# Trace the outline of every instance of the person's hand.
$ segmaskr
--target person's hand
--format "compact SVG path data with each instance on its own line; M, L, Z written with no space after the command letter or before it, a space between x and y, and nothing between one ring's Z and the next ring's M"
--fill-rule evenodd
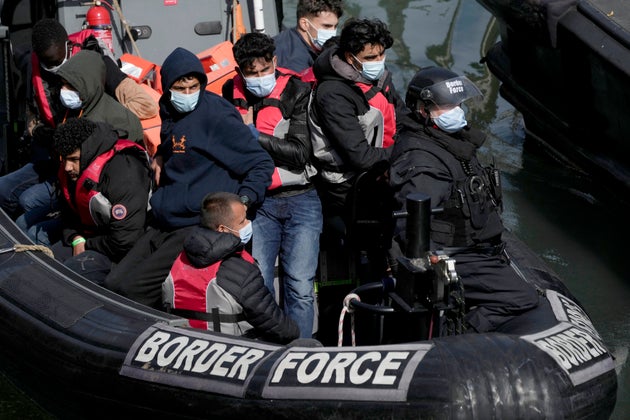
M249 125L254 123L254 118L253 107L250 106L248 109L247 113L242 115L243 121L246 125Z
M151 162L151 169L153 173L154 181L156 186L160 186L160 178L161 172L163 165L163 160L162 156L158 155L159 156L155 156Z

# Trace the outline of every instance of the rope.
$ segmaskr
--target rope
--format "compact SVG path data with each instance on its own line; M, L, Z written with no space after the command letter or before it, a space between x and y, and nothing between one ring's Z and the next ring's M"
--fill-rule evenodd
M341 311L338 328L338 347L342 347L343 343L343 332L344 318L346 313L351 313L351 332L352 346L355 347L356 345L355 333L354 314L354 308L351 307L351 301L354 300L360 301L360 298L357 294L351 293L344 298L342 311Z
M127 21L124 16L121 8L119 4L118 0L113 0L113 5L116 12L118 14L122 24L129 38L130 42L132 46L132 51L134 51L137 56L141 58L141 55L138 47L132 35L130 27Z
M13 248L15 252L38 251L43 252L43 253L51 258L54 258L54 255L51 249L43 245L31 245L19 244L15 244Z

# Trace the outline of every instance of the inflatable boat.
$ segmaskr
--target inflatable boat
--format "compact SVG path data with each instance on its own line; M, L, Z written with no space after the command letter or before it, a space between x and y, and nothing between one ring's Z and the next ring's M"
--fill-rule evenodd
M484 59L492 73L502 82L500 93L523 114L527 133L548 151L598 181L598 186L619 195L626 201L630 195L630 121L627 117L630 111L627 99L630 94L630 4L622 0L476 0L495 16L499 24L502 40L488 51Z
M283 346L189 328L187 320L147 308L94 285L32 246L8 217L1 212L0 216L0 367L49 411L65 418L103 418L122 413L167 418L397 418L607 418L615 407L617 382L613 358L582 307L552 272L548 271L524 245L508 234L507 251L521 273L541 290L542 308L550 317L526 313L520 327L500 333L448 335L425 340L387 344L323 346L316 340L302 339ZM392 312L395 308L351 298L348 308L355 306L359 325L361 311ZM356 289L357 295L374 286L369 283Z
M401 261L408 275L365 283L342 295L335 306L341 309L339 314L320 316L319 332L338 332L340 346L331 345L328 340L297 340L285 346L189 328L187 320L142 306L93 284L51 258L44 248L33 246L6 214L0 211L0 368L50 412L62 418L101 418L143 416L155 418L345 418L369 419L392 418L606 418L612 413L616 400L617 380L612 357L583 308L556 277L523 244L507 233L507 252L522 275L540 291L541 306L506 325L500 333L463 333L457 305L458 283L453 261L448 255L428 253ZM158 73L154 63L161 63L173 37L156 29L184 24L202 8L199 0L162 1L148 8L143 2L124 2L125 19L138 24L124 29L120 22L112 22L115 51L123 44L136 42L144 49L143 60L127 57L143 83ZM194 24L198 39L187 44L217 73L217 50L203 50L209 45L218 45L225 40L224 3L203 0L204 10L216 13ZM65 0L57 15L70 32L77 28L78 9L88 12L88 6ZM320 303L336 299L332 286L319 288ZM269 30L277 26L273 12L263 16ZM418 303L411 296L420 291L431 299Z

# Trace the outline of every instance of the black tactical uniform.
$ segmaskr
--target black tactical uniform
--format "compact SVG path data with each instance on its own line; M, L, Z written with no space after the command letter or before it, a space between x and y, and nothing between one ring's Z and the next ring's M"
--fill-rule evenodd
M395 190L396 201L404 208L407 195L413 192L422 192L431 196L431 207L444 209L433 215L431 221L431 249L443 250L456 259L456 270L464 284L467 314L465 319L471 328L479 332L494 331L511 318L538 305L537 292L511 266L505 252L501 234L504 228L500 217L501 197L499 174L494 168L482 166L477 158L477 150L484 143L485 135L477 129L468 126L461 110L458 110L462 116L445 122L435 121L438 113L431 114L415 112L415 121L407 122L401 130L392 155L390 177L392 186ZM477 88L466 78L441 68L427 68L418 72L411 81L406 100L408 107L414 110L425 109L429 111L456 107L467 99L480 94ZM404 219L399 219L397 227L396 240L405 249Z

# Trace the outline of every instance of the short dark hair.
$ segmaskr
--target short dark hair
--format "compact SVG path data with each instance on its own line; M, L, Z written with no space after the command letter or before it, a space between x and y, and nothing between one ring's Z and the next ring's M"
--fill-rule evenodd
M91 136L96 129L97 124L94 122L84 118L71 118L57 128L53 137L55 150L63 157L68 156L81 147L81 144Z
M225 192L214 192L206 195L202 201L201 212L201 225L212 230L217 230L220 225L228 225L231 221L233 216L232 203L241 203L239 196L233 193Z
M254 60L259 58L263 58L267 61L271 61L273 58L275 50L274 40L266 34L260 33L246 33L234 44L233 49L234 58L240 68L251 66Z
M339 40L339 53L342 54L348 52L352 54L356 54L362 51L366 44L376 44L381 45L386 49L390 48L393 44L393 38L385 23L377 19L349 19L344 25L341 32Z
M194 72L193 72L182 76L175 80L171 86L172 88L172 85L178 82L186 82L195 79L199 82L201 83L201 81L198 73Z
M32 43L33 51L38 55L42 55L52 46L68 42L68 34L64 27L55 19L46 18L40 20L33 26L32 33Z
M315 16L322 12L333 12L339 19L343 14L343 0L299 0L296 9L296 16L298 20L303 17L310 16Z

